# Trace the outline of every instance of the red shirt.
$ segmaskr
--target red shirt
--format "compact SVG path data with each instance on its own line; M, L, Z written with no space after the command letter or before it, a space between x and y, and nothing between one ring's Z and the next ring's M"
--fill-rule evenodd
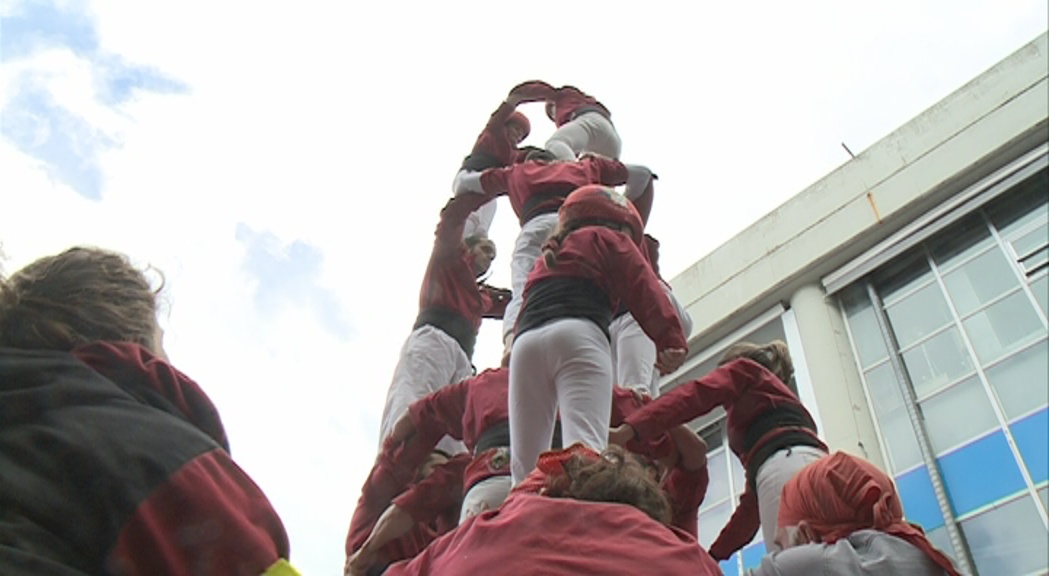
M548 98L555 104L555 115L554 122L558 128L571 121L578 111L588 108L596 108L601 114L610 119L611 115L607 108L596 99L571 86L564 86L558 89Z
M494 426L508 422L508 368L487 369L474 377L446 387L412 404L408 409L417 433L407 442L427 444L431 449L445 435L461 440L472 453L482 434ZM490 477L509 474L509 462L493 463L490 450L473 459L464 472L463 489L467 490L475 484ZM415 470L421 463L417 455L412 462L397 461L394 465ZM416 454L423 455L422 451L416 450Z
M478 284L474 269L474 257L461 240L466 220L470 213L493 198L487 195L467 193L450 200L441 212L440 220L435 233L436 238L420 292L420 310L432 307L439 307L456 312L469 322L475 332L479 329L482 317L492 313L495 305L486 290ZM504 308L506 303L500 300L499 305Z
M756 362L742 358L724 364L701 378L684 383L627 417L624 423L631 426L642 441L679 424L685 423L708 412L718 406L723 406L727 413L726 424L729 447L740 460L745 469L749 465L750 457L761 445L756 445L747 451L745 437L752 423L772 409L787 405L805 409L795 394L772 373ZM711 548L711 554L723 560L750 541L760 526L756 495L751 491L749 481L739 505Z
M390 463L398 448L387 443L379 455L364 485L351 521L345 545L346 555L350 556L360 548L371 533L380 516L392 504L406 510L417 523L411 531L383 547L379 554L378 564L384 564L412 557L427 546L436 537L454 528L458 522L462 490L461 485L463 471L470 458L466 455L460 455L439 466L426 478L413 484L415 469L405 474Z
M522 318L527 312L529 291L536 284L555 277L574 277L589 280L609 297L614 311L622 301L659 350L674 348L687 349L687 342L676 310L663 290L659 279L628 235L600 226L587 226L570 233L561 244L557 252L557 263L552 269L547 267L544 258L540 257L528 277L524 291L524 302L522 306Z
M392 576L422 574L457 575L480 574L589 575L628 574L695 575L722 574L717 564L689 535L663 525L636 508L621 504L583 501L516 492L499 509L485 512L466 521L456 530L435 541L412 561L391 566L385 574Z
M471 154L484 154L492 157L502 166L513 164L520 156L516 143L511 142L507 134L507 121L515 111L515 107L504 101L491 116L488 122L474 144Z
M589 184L601 184L611 186L625 184L628 176L627 168L618 160L595 157L587 157L574 162L526 162L503 168L486 169L481 176L481 186L486 194L497 195L508 194L512 208L522 223L527 221L541 209L545 212L555 211L569 194L577 188Z

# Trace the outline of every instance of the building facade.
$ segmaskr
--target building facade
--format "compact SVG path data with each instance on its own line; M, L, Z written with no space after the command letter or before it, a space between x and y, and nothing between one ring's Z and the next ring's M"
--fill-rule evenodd
M662 379L663 391L711 370L726 347L737 341L785 340L794 358L799 396L814 416L829 447L865 457L895 477L908 520L922 525L931 539L965 571L980 575L1045 574L1049 568L1049 361L1047 294L1049 287L1049 47L1044 34L813 185L690 267L670 283L694 319L690 358L680 370ZM721 411L692 423L708 442L711 484L700 512L700 542L709 546L731 514L744 485L743 469L727 449ZM727 574L737 574L758 563L766 547L759 539L721 566Z

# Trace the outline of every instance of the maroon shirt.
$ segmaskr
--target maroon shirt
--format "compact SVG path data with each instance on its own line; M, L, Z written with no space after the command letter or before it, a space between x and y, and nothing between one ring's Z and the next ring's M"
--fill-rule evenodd
M659 280L632 239L625 234L601 226L587 226L570 233L561 244L557 252L557 262L553 268L548 268L543 257L538 259L526 282L521 317L527 314L529 290L535 285L548 279L560 277L574 277L588 280L609 297L614 311L622 301L660 351L672 348L687 349L687 343L677 312L662 288Z
M698 539L698 509L704 498L709 482L709 474L706 467L696 471L689 471L676 466L668 473L661 486L669 498L671 505L672 518L671 525L687 532ZM622 424L627 416L635 412L652 401L650 397L636 393L631 390L616 386L613 390L612 414L610 425L614 427ZM627 443L627 449L651 460L665 456L674 448L673 443L668 434L661 434L644 443L634 440Z
M214 405L195 382L139 345L126 342L95 342L75 348L71 354L110 381L117 382L129 395L109 402L139 402L157 407L153 420L158 427L166 423L159 416L161 412L177 415L222 447L204 452L184 464L147 494L127 516L120 516L122 524L105 561L107 572L132 575L221 573L226 574L258 574L289 553L289 544L282 522L261 490L230 458L225 432ZM124 470L129 491L151 473L165 469L162 460L178 453L176 445L183 431L169 428L126 430L128 447L159 431L171 445L169 450L155 451L152 462L133 458ZM100 501L112 504L121 502L123 494L99 493ZM96 490L105 485L106 479L99 477ZM121 453L135 456L130 448Z
M461 240L466 220L469 214L491 199L487 194L462 194L448 202L442 211L435 234L436 238L420 292L420 310L435 307L447 309L459 314L473 327L475 333L479 328L483 317L501 313L496 307L505 308L508 299L500 298L495 303L485 287L478 284L474 269L474 257Z
M494 426L508 422L508 368L487 369L474 377L446 387L412 404L408 410L417 433L407 442L427 444L431 449L445 435L461 440L472 453L483 433ZM504 476L509 474L509 461L498 463L492 461L493 451L489 450L477 455L467 467L464 475L463 486L464 492L478 482L494 476ZM404 458L394 462L395 466L413 469L422 463L417 456L408 461ZM416 455L421 454L422 450L413 450Z
M573 86L564 86L555 90L549 98L555 104L555 115L554 122L558 128L571 121L578 112L585 109L594 108L607 118L611 119L611 115L606 107L593 97L588 95Z
M628 176L627 168L618 160L595 157L587 157L574 162L526 162L503 168L486 169L481 176L481 187L487 195L508 195L512 207L522 224L538 213L555 211L572 191L587 184L599 184L614 186L625 184Z
M364 485L350 524L345 546L347 557L357 551L369 536L379 518L390 505L396 505L408 512L417 523L407 534L385 545L379 552L377 562L381 565L412 557L425 548L433 539L455 527L458 521L462 490L461 486L463 471L469 460L467 455L460 455L435 468L430 475L418 482L414 482L414 470L403 472L390 463L398 448L387 442L377 459Z
M510 140L507 134L507 121L515 111L515 107L504 101L491 116L488 122L474 144L471 154L483 154L489 156L495 160L502 166L507 166L513 164L522 156L515 143Z
M596 575L619 574L714 575L722 573L711 557L688 535L657 522L638 509L624 504L582 501L566 498L553 498L515 491L498 510L484 512L466 521L456 530L435 541L412 561L391 566L386 574L390 576L433 574L497 574Z
M748 450L745 441L746 434L754 422L776 407L789 406L805 409L794 393L773 374L758 363L742 358L724 364L701 378L684 383L628 416L624 422L633 428L639 441L650 438L674 426L688 422L721 405L727 411L726 424L729 447L740 460L744 468L748 468L751 456L776 435L777 431L772 431ZM717 558L725 558L751 540L760 526L756 495L752 492L749 481L738 507L710 550ZM814 433L809 432L816 441L822 444Z

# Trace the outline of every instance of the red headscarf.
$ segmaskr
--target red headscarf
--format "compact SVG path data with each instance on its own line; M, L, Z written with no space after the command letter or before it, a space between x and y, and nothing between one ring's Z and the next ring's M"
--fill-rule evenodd
M807 465L783 487L778 518L778 527L795 526L804 519L824 543L830 544L858 530L869 529L881 531L902 539L920 549L952 576L959 574L949 559L928 541L921 527L904 521L902 505L892 479L867 461L839 452Z

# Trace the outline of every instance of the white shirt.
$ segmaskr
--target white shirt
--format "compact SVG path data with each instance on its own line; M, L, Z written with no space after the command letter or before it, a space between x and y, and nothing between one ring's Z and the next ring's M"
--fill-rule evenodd
M943 570L918 548L906 541L883 532L872 530L859 530L832 544L806 544L765 556L759 566L747 572L748 576L780 576L843 575L884 576L895 575L924 576L943 576Z

